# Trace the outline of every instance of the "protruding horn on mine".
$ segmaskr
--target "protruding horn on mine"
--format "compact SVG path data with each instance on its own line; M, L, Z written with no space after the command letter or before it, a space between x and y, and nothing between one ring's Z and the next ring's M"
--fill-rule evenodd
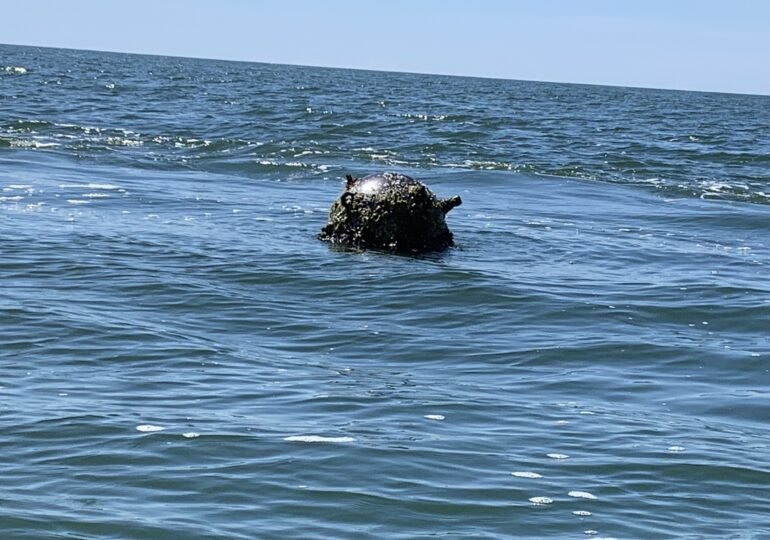
M448 199L444 199L439 203L442 210L445 214L452 210L454 208L462 204L462 201L460 197L456 195Z

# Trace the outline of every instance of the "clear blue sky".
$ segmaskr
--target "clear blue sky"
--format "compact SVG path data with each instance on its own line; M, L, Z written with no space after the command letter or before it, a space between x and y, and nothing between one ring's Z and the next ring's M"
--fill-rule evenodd
M7 0L1 3L0 43L32 45L325 66L495 77L517 79L770 94L770 0L121 0Z

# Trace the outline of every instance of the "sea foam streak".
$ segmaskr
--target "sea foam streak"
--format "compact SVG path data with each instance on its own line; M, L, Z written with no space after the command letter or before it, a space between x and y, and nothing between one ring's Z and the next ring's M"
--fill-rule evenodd
M346 436L338 437L327 437L315 435L296 435L294 436L289 436L284 438L285 441L294 442L317 443L346 443L355 441L355 438Z

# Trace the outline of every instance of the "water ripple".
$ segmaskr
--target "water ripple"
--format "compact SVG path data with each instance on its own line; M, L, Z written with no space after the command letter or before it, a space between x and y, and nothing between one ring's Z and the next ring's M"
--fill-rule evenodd
M4 537L153 538L578 538L736 537L768 534L768 325L770 309L767 184L767 98L348 71L2 46L5 64L27 72L0 70L0 444L3 450L0 521ZM411 258L331 248L315 239L347 173L362 174L388 167L419 177L441 196L460 194L465 203L447 217L458 247L443 253Z

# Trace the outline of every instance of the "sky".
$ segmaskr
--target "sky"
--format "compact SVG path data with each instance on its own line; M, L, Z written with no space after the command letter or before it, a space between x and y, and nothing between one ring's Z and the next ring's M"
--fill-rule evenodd
M490 77L512 79L729 92L770 95L770 0L128 0L1 0L0 43L306 65Z

